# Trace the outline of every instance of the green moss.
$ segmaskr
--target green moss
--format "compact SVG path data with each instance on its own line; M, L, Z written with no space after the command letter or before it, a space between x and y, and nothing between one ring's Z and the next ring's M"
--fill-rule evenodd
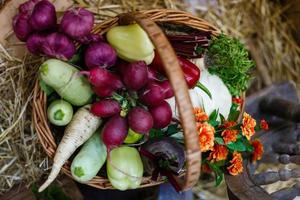
M254 62L249 59L249 55L243 44L237 39L229 37L221 33L220 35L212 39L210 44L206 53L207 58L206 63L208 65L208 69L210 73L218 75L222 79L224 83L228 88L232 95L237 96L248 88L248 83L250 79L250 75L249 72L252 67L254 67Z
M85 175L84 170L83 171L82 167L75 167L74 174L78 177L80 178L81 177Z

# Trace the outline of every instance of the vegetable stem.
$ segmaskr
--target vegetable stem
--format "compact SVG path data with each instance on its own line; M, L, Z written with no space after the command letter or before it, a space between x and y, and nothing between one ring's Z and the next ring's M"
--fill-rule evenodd
M212 96L210 92L202 83L198 81L196 85L196 87L200 88L200 89L206 93L210 98L211 100L212 98Z

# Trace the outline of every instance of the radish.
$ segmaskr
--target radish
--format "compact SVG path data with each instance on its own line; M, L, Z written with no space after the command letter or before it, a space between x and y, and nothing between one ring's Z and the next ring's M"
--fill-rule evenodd
M102 122L101 118L94 116L90 111L90 104L80 108L75 114L72 120L68 125L65 130L63 138L58 146L54 157L52 169L47 179L44 184L40 187L38 191L41 192L50 185L59 174L61 168L64 164L70 157L74 153L76 149L89 139L96 130L98 129Z
M111 149L120 145L123 143L128 133L128 126L126 118L124 118L120 116L118 114L114 116L107 121L102 130L102 139L107 147L109 153Z
M172 111L170 105L165 101L164 100L161 104L155 107L152 107L150 110L151 116L152 114L154 124L153 127L156 128L164 128L169 125L172 119Z
M148 106L154 106L159 105L162 101L163 103L164 98L165 98L163 89L157 84L152 82L153 83L149 83L140 93L139 96L139 100L144 104Z
M132 109L131 109L128 115L128 122L131 129L136 132L142 134L146 134L149 132L153 125L153 120L151 114L146 110L141 107L136 107Z
M105 69L98 67L96 68L94 68L88 71L81 71L80 73L88 76L88 79L90 83L94 86L99 87L107 87L111 88L115 90L123 88L124 86L122 82L118 76L112 73Z
M120 113L121 109L120 104L115 100L109 99L106 99L99 101L93 104L91 108L91 112L95 115L99 117L109 117L114 115Z
M145 62L143 61L138 61L136 62L130 63L123 67L122 71L122 78L125 85L128 89L137 91L145 85L146 85L148 81L148 77L147 66Z

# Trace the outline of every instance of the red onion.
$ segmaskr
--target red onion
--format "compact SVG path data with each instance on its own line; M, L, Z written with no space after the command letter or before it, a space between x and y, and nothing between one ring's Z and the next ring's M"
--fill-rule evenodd
M18 39L22 41L26 41L28 37L32 31L32 29L28 22L29 16L25 13L18 13L13 19L13 29Z
M83 8L77 8L75 9L69 10L64 13L60 26L61 30L65 33L72 38L76 39L87 35L91 32L94 22L94 18L93 14L89 11Z
M76 50L75 46L71 39L70 39L66 36L64 34L58 33L50 33L52 34L47 35L43 43L42 48L43 53L47 55L47 56L54 57L59 59L66 60L70 59L75 54Z
M82 44L87 44L85 45L96 42L100 42L104 41L104 40L102 36L98 34L89 34L83 37L78 38L78 39L76 40Z
M26 42L27 49L33 54L38 54L42 52L42 46L46 36L47 35L39 33L35 33L30 35Z
M56 25L56 21L57 21L55 8L53 4L46 0L42 0L35 5L29 20L29 23L34 30L40 31L50 29L55 27Z
M98 43L94 43L90 44L86 50L85 55L85 62L86 66L90 68L99 67L99 66L104 68L109 67L115 64L117 57L116 51L108 44L103 42L96 42Z
M24 3L19 6L19 12L22 13L26 13L31 15L31 13L34 8L34 6L41 0L30 0Z

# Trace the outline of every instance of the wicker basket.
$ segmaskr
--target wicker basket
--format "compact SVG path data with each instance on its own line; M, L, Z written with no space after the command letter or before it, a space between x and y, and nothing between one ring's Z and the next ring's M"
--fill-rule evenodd
M134 22L138 23L147 33L152 41L162 59L165 69L167 75L173 88L178 103L181 119L181 123L184 130L185 143L186 147L186 170L180 175L185 178L181 180L181 188L185 190L192 187L198 180L200 174L201 154L198 142L198 136L196 132L193 110L186 83L175 53L162 31L154 22L161 22L174 23L188 26L198 30L211 31L212 35L217 35L219 33L217 28L205 21L185 12L176 10L156 9L154 10L150 10L131 13L123 14L99 24L95 25L93 32L103 34L112 27L121 24L128 24ZM40 141L44 149L49 157L53 158L57 147L55 141L48 124L46 112L46 108L47 98L45 93L41 91L41 90L37 81L34 89L33 110L33 118L36 130ZM101 189L113 189L108 179L97 176L88 183L88 185ZM143 177L141 187L145 187L157 185L163 183L163 181L161 177L156 181L151 180L151 177ZM69 176L71 176L70 169L70 163L69 161L63 166L62 171Z

